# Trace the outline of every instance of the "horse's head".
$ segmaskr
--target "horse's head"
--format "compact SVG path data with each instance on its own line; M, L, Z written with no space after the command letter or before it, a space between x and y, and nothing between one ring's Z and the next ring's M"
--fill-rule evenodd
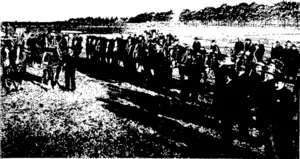
M114 45L113 52L117 52L118 51L119 39L117 39L116 41L115 39Z
M10 51L7 46L3 46L3 48L1 52L1 63L2 63L4 67L8 67L10 65L9 56Z
M16 64L20 64L24 62L26 57L26 56L22 49L21 50L22 45L17 44L14 46L14 50L16 53L16 58L15 62Z

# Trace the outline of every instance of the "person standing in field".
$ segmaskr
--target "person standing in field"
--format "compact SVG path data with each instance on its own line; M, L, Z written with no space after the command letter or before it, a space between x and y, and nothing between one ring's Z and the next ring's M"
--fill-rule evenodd
M201 44L199 40L201 40L197 37L195 37L194 40L192 47L193 48L193 52L196 56L199 52L200 53Z
M234 55L233 53L232 57L235 58L240 54L242 54L244 50L244 43L242 41L241 42L239 38L237 38L237 42L235 43L234 50Z
M69 46L65 59L65 89L68 91L74 91L76 88L75 78L76 66L75 59L73 50Z
M217 44L215 40L213 40L212 39L210 48L214 54L220 55L221 53L221 52L218 45Z
M91 59L91 52L92 46L91 45L92 41L92 37L91 36L87 36L86 43L86 57L87 59Z
M295 80L299 69L299 60L300 60L299 56L299 52L294 44L291 44L290 40L289 42L288 40L287 45L284 53L284 71L286 75L286 79L292 82Z
M293 145L293 139L294 135L295 127L293 122L293 118L296 114L296 113L299 109L296 108L297 103L294 103L293 97L294 97L291 91L287 89L285 85L285 81L283 77L279 76L280 77L276 79L275 88L276 88L273 108L272 111L272 132L274 144L275 152L278 158L292 158L295 154L295 149ZM298 135L298 140L295 142L299 141L299 136Z
M77 34L75 34L72 40L72 46L74 54L74 57L77 59L79 56L81 52L82 48L82 41L83 41L82 37Z
M255 61L253 62L263 62L264 52L265 54L265 48L263 44L262 44L260 40L258 43L255 43L255 56L254 54L255 58Z
M278 60L282 61L283 55L283 48L280 43L279 41L276 41L275 45L274 43L271 50L271 58L274 59L278 59Z
M58 50L59 58L59 62L58 66L56 70L55 81L53 82L58 83L59 75L64 64L66 59L66 55L68 50L68 37L69 36L65 35L61 38L59 38L60 40L58 43Z

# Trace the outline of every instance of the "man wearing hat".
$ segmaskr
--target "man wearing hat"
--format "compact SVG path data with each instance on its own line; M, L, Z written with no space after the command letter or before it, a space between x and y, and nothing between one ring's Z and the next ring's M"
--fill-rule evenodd
M241 42L239 38L237 38L237 42L235 44L234 48L234 52L233 57L239 56L237 55L240 54L243 50L244 52L244 43L242 41Z
M256 61L257 62L262 62L263 60L264 55L265 51L265 47L264 46L261 42L260 40L258 43L254 43L255 49L254 51L255 55L254 54Z
M212 39L210 49L213 51L211 52L218 55L222 53L221 52L218 45L217 44L215 40L213 40Z
M192 47L193 48L193 52L195 55L199 53L200 52L201 44L199 40L201 40L197 37L195 37L194 40Z
M75 59L77 59L79 56L81 52L82 48L82 44L83 38L80 36L76 34L75 35L72 40L72 45Z
M283 48L280 43L279 41L276 41L275 45L274 43L271 49L271 58L274 59L282 60L283 54Z
M66 35L64 35L60 40L58 43L58 50L59 60L60 58L58 66L56 70L55 77L55 83L59 82L58 81L60 72L64 64L65 64L67 52L68 52L68 36Z
M215 70L215 95L214 95L216 100L213 102L217 105L219 105L220 104L218 99L220 99L220 93L225 85L231 81L230 77L232 78L231 74L232 72L232 66L234 66L234 63L229 59L231 58L227 58L226 55L221 55L220 57L219 55L218 63L219 63L216 69Z
M65 89L68 91L74 91L76 88L75 78L76 66L74 55L74 53L71 47L68 47L68 50L65 56L65 66L64 64L65 68Z
M300 57L299 52L296 47L296 45L292 44L290 45L288 44L286 45L291 47L286 48L284 54L285 52L284 59L284 71L286 74L286 78L291 81L293 81L295 80L299 69L299 65Z
M297 103L294 102L294 98L292 93L285 85L285 81L283 76L282 75L276 77L275 89L275 96L272 108L272 132L274 143L275 150L278 157L281 158L290 158L295 157L295 152L297 152L293 145L293 140L298 141L299 141L299 135L298 137L293 139L293 134L295 134L294 132L297 127L297 123L293 123L293 118L296 114L296 112L300 110L297 109Z
M250 51L248 52L253 53L255 49L253 46L252 41L251 39L247 38L245 40L245 45L244 52Z
M253 89L252 97L253 99L253 103L255 104L256 112L256 116L258 121L257 124L256 124L260 134L258 143L262 144L266 144L266 153L271 155L275 152L273 152L272 144L270 141L272 122L272 108L274 104L275 98L275 85L276 81L275 79L276 73L276 69L274 69L275 67L271 65L266 66L266 70L264 73L264 78L260 85L259 83L254 91Z
M238 76L237 79L239 82L238 92L239 92L237 100L238 100L240 107L238 107L239 111L240 111L238 123L239 125L239 133L243 139L250 141L249 130L248 131L249 126L253 126L253 122L252 117L254 115L251 110L257 110L258 108L259 96L257 96L257 92L261 92L262 86L262 82L264 78L264 74L263 73L265 65L265 64L261 62L257 62L253 68L251 69L250 73L244 73Z
M234 77L233 70L234 62L232 62L230 58L225 56L219 58L218 61L219 61L219 65L215 72L215 86L214 101L214 106L216 113L217 118L221 121L222 137L222 139L226 145L231 145L233 141L233 135L232 128L236 121L237 113L236 115L237 111L236 97L237 93L236 88L237 90L236 84L234 81Z
M204 75L201 75L205 72L204 63L205 58L202 57L200 53L199 53L196 55L190 54L188 58L188 61L186 65L187 69L187 74L188 78L187 85L187 94L189 98L191 94L191 99L193 103L194 104L195 104L199 101L198 100L199 91L204 91L204 84L200 83L201 77Z

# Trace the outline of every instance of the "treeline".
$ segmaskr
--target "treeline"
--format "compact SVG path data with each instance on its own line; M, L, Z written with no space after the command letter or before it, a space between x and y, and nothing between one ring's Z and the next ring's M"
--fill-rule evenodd
M142 13L137 15L137 16L132 17L131 16L127 22L130 23L138 23L153 22L151 21L157 22L161 22L170 21L172 19L172 15L174 14L173 10L169 10L171 11L164 12L160 12L156 13L152 12L148 13Z
M262 4L258 4L254 2L250 4L244 2L237 5L232 6L225 3L220 6L216 8L212 7L207 7L198 11L192 11L188 9L184 9L181 13L179 19L180 21L185 23L192 22L198 22L204 25L210 25L229 26L234 25L245 26L254 25L252 26L262 25L266 26L270 25L283 26L283 27L288 26L299 26L300 16L300 2L295 2L291 1L287 2L283 1L270 6Z
M2 32L6 32L8 26L14 29L19 28L26 28L27 31L37 31L50 30L55 32L59 32L62 30L72 30L81 31L85 33L105 33L109 34L117 32L121 32L123 31L123 27L125 22L128 18L109 17L97 17L95 18L91 17L88 17L84 18L72 18L68 20L64 21L42 22L30 22L32 21L22 22L15 21L7 22L2 22L1 24L1 28Z
M85 18L72 18L68 20L69 23L73 25L83 25L100 26L110 26L119 25L123 23L129 19L126 17L119 18L117 17L94 17L96 18L91 17L87 17Z

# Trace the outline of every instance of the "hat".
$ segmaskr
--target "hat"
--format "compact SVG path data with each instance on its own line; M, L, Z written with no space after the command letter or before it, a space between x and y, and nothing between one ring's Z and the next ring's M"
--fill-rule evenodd
M195 37L194 40L200 40L200 38L199 37Z
M213 43L217 41L215 40L210 41Z
M263 66L264 68L265 64L262 62L256 62L256 65Z
M265 72L266 74L270 74L275 75L276 69L277 68L271 67L269 66L271 65L267 66Z
M223 65L234 65L235 64L231 59L230 57L225 57L225 63L224 61Z
M268 74L275 75L275 72L274 72L269 69L268 68L265 72L265 74Z

